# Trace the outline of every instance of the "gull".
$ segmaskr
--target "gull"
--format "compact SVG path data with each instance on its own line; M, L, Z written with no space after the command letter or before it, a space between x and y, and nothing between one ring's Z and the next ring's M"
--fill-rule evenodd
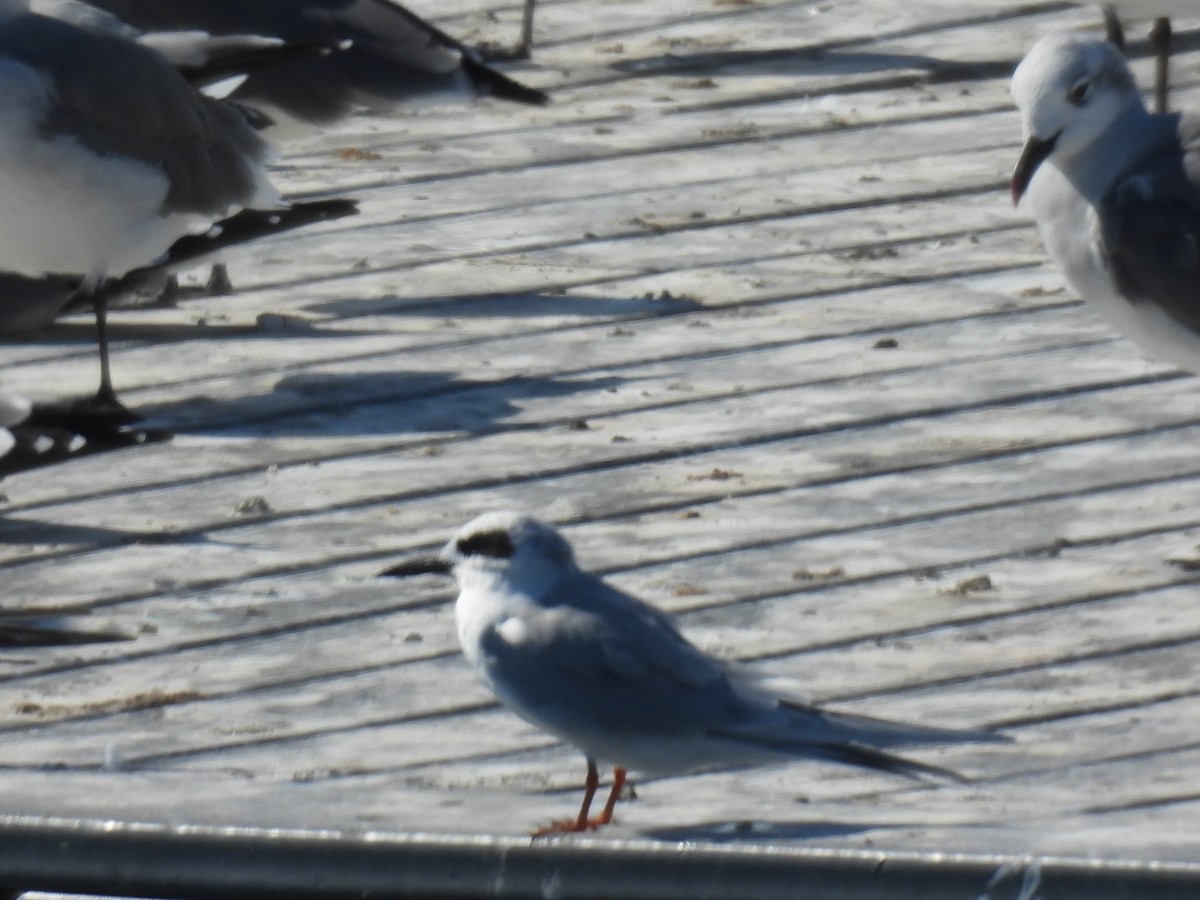
M1152 16L1154 23L1150 33L1150 42L1156 56L1155 105L1156 111L1162 113L1167 111L1167 97L1169 85L1168 68L1172 45L1172 32L1169 15L1196 16L1200 11L1200 7L1195 0L1112 0L1102 6L1108 39L1124 52L1125 45L1124 32L1118 15L1137 17Z
M549 101L545 93L517 82L487 64L478 53L391 0L119 0L92 0L92 4L109 12L127 24L146 32L196 29L215 35L243 33L277 37L289 42L351 42L344 52L254 72L230 95L232 99L262 110L288 135L330 125L360 109L378 110L440 97L474 97L488 95L520 103L542 105Z
M1193 117L1150 113L1145 107L1126 62L1111 42L1068 32L1043 37L1031 49L1014 74L1011 92L1021 115L1025 143L1011 180L1012 199L1032 212L1047 249L1076 291L1116 327L1151 355L1200 374L1200 135L1200 120Z
M96 311L102 380L93 405L118 417L132 417L116 398L109 369L106 322L107 282L158 262L181 237L202 233L243 209L275 209L284 205L264 168L274 152L236 108L198 93L165 58L133 41L30 12L28 0L0 0L0 167L7 175L0 183L0 272L35 280L57 276L80 276L82 291Z
M163 55L190 83L210 96L223 98L242 84L250 72L307 58L315 58L345 49L341 44L286 42L279 38L244 34L213 35L199 30L142 32L112 14L82 0L30 0L29 11L67 22L85 29L133 40ZM214 262L206 290L209 295L228 294L234 292L224 263ZM245 105L237 108L255 129L262 130L273 124L269 117ZM175 298L180 292L176 277L171 275L161 292L164 299Z
M804 701L775 692L775 682L705 654L685 638L667 615L578 567L570 544L551 525L527 515L507 511L487 513L466 524L434 559L410 561L380 573L389 577L453 571L460 590L454 612L463 653L491 692L518 716L582 750L587 760L586 790L578 816L536 833L590 831L610 822L629 769L653 774L686 772L812 759L864 767L914 777L924 775L958 778L951 772L885 752L882 748L917 743L1007 740L991 732L934 728L824 711ZM602 814L589 819L590 806L598 787L600 762L614 766L614 781Z
M53 14L75 21L90 19L93 26L123 32L168 54L178 65L186 61L172 43L172 35L199 35L209 40L203 46L207 53L212 42L256 36L284 41L287 47L339 48L336 53L311 53L253 68L227 94L241 109L258 113L257 127L269 127L272 140L285 140L333 125L358 110L377 111L437 98L490 96L527 104L546 105L548 95L515 81L487 64L480 54L390 0L93 0L87 5L77 0L32 0L53 9ZM208 293L230 293L233 288L223 265L216 264L208 283ZM532 29L532 4L529 0L525 22L526 37Z

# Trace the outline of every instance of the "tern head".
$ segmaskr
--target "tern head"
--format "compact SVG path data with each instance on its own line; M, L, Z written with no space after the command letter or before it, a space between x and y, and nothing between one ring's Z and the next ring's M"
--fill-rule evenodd
M1021 114L1025 145L1012 176L1011 187L1014 204L1018 203L1040 165L1052 156L1069 158L1086 149L1132 106L1142 107L1142 101L1131 72L1117 48L1108 41L1080 34L1058 33L1045 36L1033 46L1014 74L1011 90L1016 105Z
M404 576L434 572L453 573L460 584L478 577L500 578L515 586L531 589L537 585L553 585L564 572L575 568L574 555L569 543L550 525L534 517L511 511L485 513L469 522L448 542L436 558L410 561L384 571L381 575Z

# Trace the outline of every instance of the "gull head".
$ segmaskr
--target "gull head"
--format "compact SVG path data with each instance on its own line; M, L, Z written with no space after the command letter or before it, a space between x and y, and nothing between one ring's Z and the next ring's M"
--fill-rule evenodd
M430 573L453 573L461 586L481 578L502 580L517 588L535 591L537 585L552 585L565 573L575 569L574 555L569 543L550 525L532 516L510 511L484 513L461 528L436 557L412 560L379 573L388 576L406 576Z
M1108 41L1077 33L1057 33L1041 38L1031 49L1014 74L1011 90L1016 106L1021 114L1025 144L1012 176L1011 187L1014 204L1018 203L1040 165L1052 157L1066 160L1085 150L1132 106L1143 106L1132 75L1120 52Z

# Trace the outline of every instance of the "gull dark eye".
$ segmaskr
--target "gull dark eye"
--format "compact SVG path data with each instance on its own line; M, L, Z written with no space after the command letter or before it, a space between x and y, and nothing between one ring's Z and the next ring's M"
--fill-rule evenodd
M1068 92L1067 99L1071 104L1078 106L1082 106L1090 99L1091 87L1091 82L1088 80L1081 80L1073 85Z
M506 531L490 531L471 535L459 539L456 544L457 552L465 557L474 556L480 556L499 559L508 559L513 555L514 547L511 539Z

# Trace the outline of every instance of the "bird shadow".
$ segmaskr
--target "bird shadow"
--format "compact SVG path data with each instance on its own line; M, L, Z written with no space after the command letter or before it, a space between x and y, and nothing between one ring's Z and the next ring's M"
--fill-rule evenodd
M136 634L123 630L104 620L92 621L87 614L74 613L65 615L28 616L19 614L0 617L0 650L6 649L63 646L130 641L136 639Z
M112 342L139 341L163 343L185 340L219 339L224 340L269 340L280 337L295 338L328 338L332 336L373 335L375 331L365 330L360 332L340 327L335 331L323 328L319 322L311 322L282 315L250 322L227 322L215 317L207 317L191 322L155 322L137 321L122 317L119 312L110 318L108 326ZM96 338L95 324L90 320L59 319L49 326L34 332L2 336L3 343L35 344L65 347L79 345L94 353Z
M847 836L883 829L908 827L899 823L856 823L821 821L789 822L750 820L708 822L641 831L639 834L653 839L672 842L739 843L774 841L797 841L822 839Z
M701 303L686 297L677 297L665 291L634 297L601 297L560 294L534 293L456 295L439 297L414 297L354 298L322 301L305 307L306 311L333 316L342 319L373 316L414 317L441 316L452 322L456 318L482 317L537 318L571 316L603 318L612 317L642 317L681 313L699 308Z
M755 50L728 50L692 53L665 53L657 56L626 60L611 64L611 68L634 76L689 75L751 76L766 75L791 75L800 76L842 74L866 74L907 69L934 71L957 64L924 55L843 51L820 47L798 47ZM1009 74L1015 61L1010 63Z
M97 407L94 398L64 398L59 400L36 402L23 422L8 427L9 445L0 456L0 480L12 475L114 450L168 441L172 435L164 430L138 427L124 408L103 410Z
M13 545L37 545L70 546L92 545L101 546L141 544L192 543L203 539L195 535L177 535L167 532L145 532L76 525L43 521L19 515L0 515L0 544Z
M436 317L445 319L449 328L456 319L486 317L529 318L640 318L677 314L701 308L702 304L693 299L661 291L630 297L608 297L539 293L504 293L434 296L397 296L321 300L301 307L304 312L336 319L337 330L324 327L322 321L287 315L261 316L253 322L229 322L212 315L188 322L140 321L121 316L117 309L109 319L109 330L113 341L138 340L156 343L183 340L268 340L279 337L294 339L377 335L377 329L347 327L347 322L374 317ZM97 337L91 312L71 312L40 328L16 333L0 333L0 344L93 348Z
M138 408L146 419L172 432L250 438L289 436L318 437L344 437L424 433L483 433L522 414L523 402L614 389L625 379L608 377L574 380L519 376L488 381L461 378L450 372L372 372L310 373L287 376L276 382L269 394L252 395L229 400L201 397Z
M948 59L918 54L869 52L825 46L805 46L788 48L706 51L691 53L669 53L611 63L610 68L632 76L716 76L727 77L773 75L797 76L872 75L919 70L930 83L953 81L974 81L1009 78L1021 59L1013 57L989 59ZM1172 35L1173 52L1182 53L1200 49L1200 30L1189 29ZM1155 52L1151 41L1141 39L1127 41L1127 54L1134 57L1151 56ZM865 81L846 85L839 91L852 92L877 89L876 83Z

